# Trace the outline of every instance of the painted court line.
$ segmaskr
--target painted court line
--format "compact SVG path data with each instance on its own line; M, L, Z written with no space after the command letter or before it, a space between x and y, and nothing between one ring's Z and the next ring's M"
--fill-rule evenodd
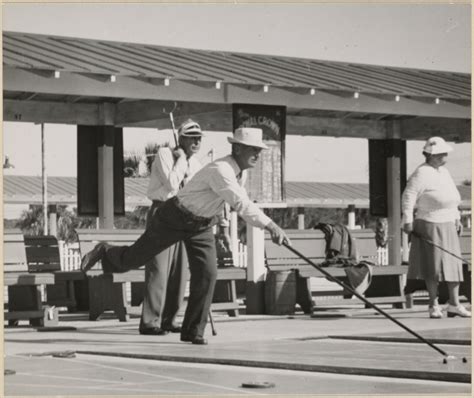
M49 373L37 373L23 372L19 371L15 374L20 375L34 377L40 377L57 379L66 380L76 381L89 382L95 382L106 383L115 384L118 382L114 381L107 380L101 379L96 379L75 377L69 376L62 376L56 375Z
M161 376L154 373L145 372L141 371L137 371L114 366L99 364L92 362L88 362L83 360L73 359L74 362L85 363L106 369L119 370L124 372L155 377L159 377L173 381L189 383L207 387L222 389L241 393L243 392L254 395L266 395L264 394L257 394L253 392L247 392L240 389L233 388L221 386L213 384L192 381L185 379L167 376Z
M74 386L69 386L69 388L74 389L92 390L94 391L101 390L108 391L112 390L123 391L137 392L152 393L153 395L161 392L160 391L155 388L146 389L142 388L125 388L125 387L93 386L76 385ZM59 389L64 388L64 386L60 386L48 384L43 384L25 383L23 382L17 383L9 383L9 385L13 386L17 385L23 387L48 388L55 388ZM187 391L181 391L173 390L175 391L166 390L162 391L163 394L172 395L185 394L192 395L194 394Z

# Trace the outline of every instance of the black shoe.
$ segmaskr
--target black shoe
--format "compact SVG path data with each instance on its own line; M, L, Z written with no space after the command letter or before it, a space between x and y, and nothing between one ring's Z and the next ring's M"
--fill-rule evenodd
M98 261L102 259L102 258L105 253L106 245L104 242L99 242L94 248L94 249L89 252L82 258L81 265L81 269L84 273L91 269Z
M168 331L162 329L158 327L149 327L147 328L141 328L139 329L139 333L142 335L155 335L162 336L168 334Z
M191 342L192 344L201 345L207 345L208 343L207 339L204 338L200 336L195 336L181 335L181 341L186 342Z
M162 326L162 329L169 332L174 333L181 333L183 327L175 325L170 325L172 326Z

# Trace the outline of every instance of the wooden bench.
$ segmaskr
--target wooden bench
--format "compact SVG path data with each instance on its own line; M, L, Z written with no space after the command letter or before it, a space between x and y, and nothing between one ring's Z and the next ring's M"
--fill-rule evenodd
M51 306L62 307L67 307L69 312L73 312L77 310L76 289L76 282L85 280L85 275L80 271L61 271L61 265L60 254L58 242L56 237L52 235L44 236L33 236L25 235L26 258L27 258L29 272L50 272L54 273L55 279L54 285L46 285L46 292L47 304Z
M471 260L471 229L465 229L460 237L461 257L469 262L469 265L467 262L463 263L463 277L464 281L460 284L459 292L460 296L464 296L471 302L471 268L470 264ZM414 301L413 292L420 290L426 290L426 286L424 280L408 280L404 290L406 294L407 307L411 308ZM449 297L448 290L445 282L441 282L439 285L439 301L442 305L447 302Z
M99 265L92 268L88 273L89 305L89 319L96 320L105 310L113 310L120 321L127 321L129 318L130 306L139 305L143 296L143 292L145 276L144 267L123 273L103 274ZM218 285L212 306L212 311L226 311L232 316L237 316L239 309L235 285L235 280L246 280L246 269L234 267L218 268L217 281ZM114 245L128 245L134 242L142 234L144 230L101 230L83 229L77 231L79 239L81 256L90 251L99 241L105 241ZM132 296L131 305L128 304L126 292L126 283L130 283L132 287Z
M317 305L343 305L349 303L350 293L341 289L328 291L312 292L310 278L315 277L325 277L322 273L286 248L272 243L268 233L265 238L266 260L267 269L271 272L287 271L292 270L297 271L296 286L296 301L305 313L311 313ZM366 298L370 298L372 303L381 304L389 303L398 308L403 307L405 300L403 293L403 277L407 270L406 266L389 266L374 266L371 285L364 294ZM294 248L317 264L322 263L325 259L325 253L326 243L324 234L318 230L286 230ZM375 239L373 230L352 230L351 235L356 241L358 255L361 260L366 260L377 263L377 256ZM348 281L343 267L330 266L323 269L347 284ZM323 296L342 296L342 298L320 300L316 299Z
M27 263L24 238L21 230L4 230L4 236L3 254L4 276L4 284L8 290L8 303L4 315L4 319L8 321L9 325L17 325L19 320L28 320L31 326L53 326L58 324L58 312L56 308L43 305L41 294L41 285L51 286L55 283L54 273L38 273L29 271Z

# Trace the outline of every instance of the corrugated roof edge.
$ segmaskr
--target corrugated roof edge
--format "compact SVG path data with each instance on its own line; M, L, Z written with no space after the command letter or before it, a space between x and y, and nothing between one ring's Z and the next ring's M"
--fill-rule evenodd
M149 46L157 48L163 48L175 50L196 51L208 52L233 55L240 55L259 56L272 58L287 59L303 61L310 61L328 64L334 64L348 66L356 66L377 67L394 70L403 71L431 72L471 77L470 73L447 71L433 69L411 68L406 68L397 66L376 64L371 64L357 63L345 61L326 60L320 59L269 54L253 53L249 53L236 51L195 48L179 47L139 42L126 42L114 40L109 40L86 38L74 36L65 36L42 34L30 32L7 31L3 31L3 35L11 35L39 36L57 39L71 39L97 43L98 42L104 43L125 44L144 46Z

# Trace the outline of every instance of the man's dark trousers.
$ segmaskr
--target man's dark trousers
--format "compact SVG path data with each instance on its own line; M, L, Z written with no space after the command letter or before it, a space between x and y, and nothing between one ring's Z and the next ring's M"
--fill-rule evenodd
M102 260L104 272L125 272L129 270L138 268L148 262L156 255L179 241L183 241L187 251L191 276L189 298L182 326L182 335L191 337L203 336L212 300L217 274L215 240L211 226L217 222L217 217L208 219L193 217L186 213L176 205L176 197L166 201L162 208L154 214L148 227L135 243L130 246L108 246Z
M145 265L145 287L140 324L140 329L151 328L155 327L167 329L171 329L175 324L175 319L182 304L183 304L188 274L188 261L185 246L183 242L178 242L158 254L150 261ZM165 203L161 201L154 201L148 212L146 227L148 228L151 222L153 216Z

